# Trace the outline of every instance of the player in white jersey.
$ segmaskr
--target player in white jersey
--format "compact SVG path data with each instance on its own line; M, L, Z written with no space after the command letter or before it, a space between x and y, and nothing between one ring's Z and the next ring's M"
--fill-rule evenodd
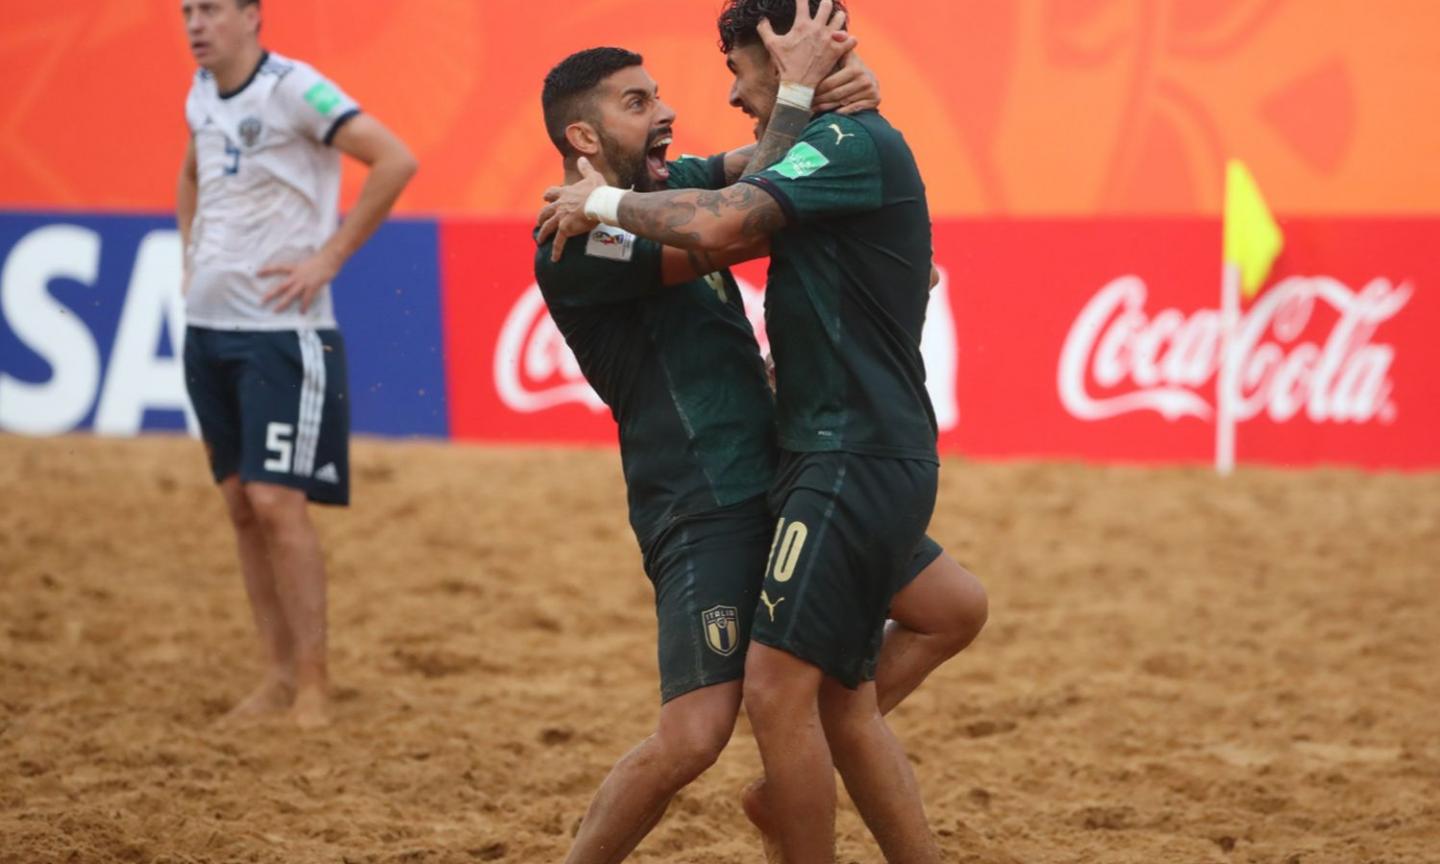
M344 263L378 228L417 167L405 144L309 65L268 52L259 44L260 0L182 0L181 8L191 51L199 65L185 108L191 135L179 181L176 213L185 248L184 275L188 324L185 343L186 383L236 536L241 567L266 666L263 682L228 715L244 716L290 709L296 722L307 727L327 723L326 592L323 556L307 503L348 504L348 425L344 349L333 311L329 285ZM353 209L337 230L341 152L369 166L369 174Z

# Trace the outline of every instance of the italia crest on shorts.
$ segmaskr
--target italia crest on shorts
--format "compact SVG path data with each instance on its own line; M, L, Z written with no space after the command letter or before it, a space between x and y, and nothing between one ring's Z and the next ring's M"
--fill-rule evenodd
M728 656L734 652L738 645L738 616L736 608L729 606L716 606L702 612L702 620L707 643L711 650L722 656Z

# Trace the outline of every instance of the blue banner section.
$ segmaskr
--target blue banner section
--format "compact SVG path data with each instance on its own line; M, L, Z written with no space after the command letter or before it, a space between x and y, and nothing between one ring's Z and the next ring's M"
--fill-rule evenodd
M390 436L422 435L448 437L449 429L440 293L438 224L431 221L392 221L383 226L351 259L332 288L337 317L346 340L355 432Z
M0 213L0 431L53 435L83 428L114 435L135 434L142 430L195 428L184 390L182 363L177 350L184 328L179 238L171 218L147 216L78 216L67 214ZM445 436L449 433L438 274L438 227L429 221L399 221L386 224L348 264L333 287L337 314L348 345L353 430L367 434Z

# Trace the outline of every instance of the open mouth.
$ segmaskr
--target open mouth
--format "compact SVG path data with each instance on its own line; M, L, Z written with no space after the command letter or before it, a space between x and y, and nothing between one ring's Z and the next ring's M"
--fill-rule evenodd
M662 183L668 180L670 174L667 164L667 157L668 148L672 142L672 137L668 132L662 134L659 138L653 141L646 155L646 164L652 179Z
M193 55L197 55L205 52L209 47L208 42L202 41L194 41L189 45Z

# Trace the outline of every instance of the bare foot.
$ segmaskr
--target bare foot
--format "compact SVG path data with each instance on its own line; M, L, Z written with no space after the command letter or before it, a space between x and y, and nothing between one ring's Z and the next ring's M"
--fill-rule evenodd
M742 794L742 808L746 816L761 835L764 852L768 864L785 864L778 842L774 838L774 833L769 818L764 794L765 780L761 777L749 784Z
M290 716L297 726L303 729L314 729L326 726L330 723L329 701L324 688L304 688L299 691L295 697Z
M285 680L268 676L259 686L228 712L220 718L220 723L224 724L281 712L290 707L294 696L293 687Z

